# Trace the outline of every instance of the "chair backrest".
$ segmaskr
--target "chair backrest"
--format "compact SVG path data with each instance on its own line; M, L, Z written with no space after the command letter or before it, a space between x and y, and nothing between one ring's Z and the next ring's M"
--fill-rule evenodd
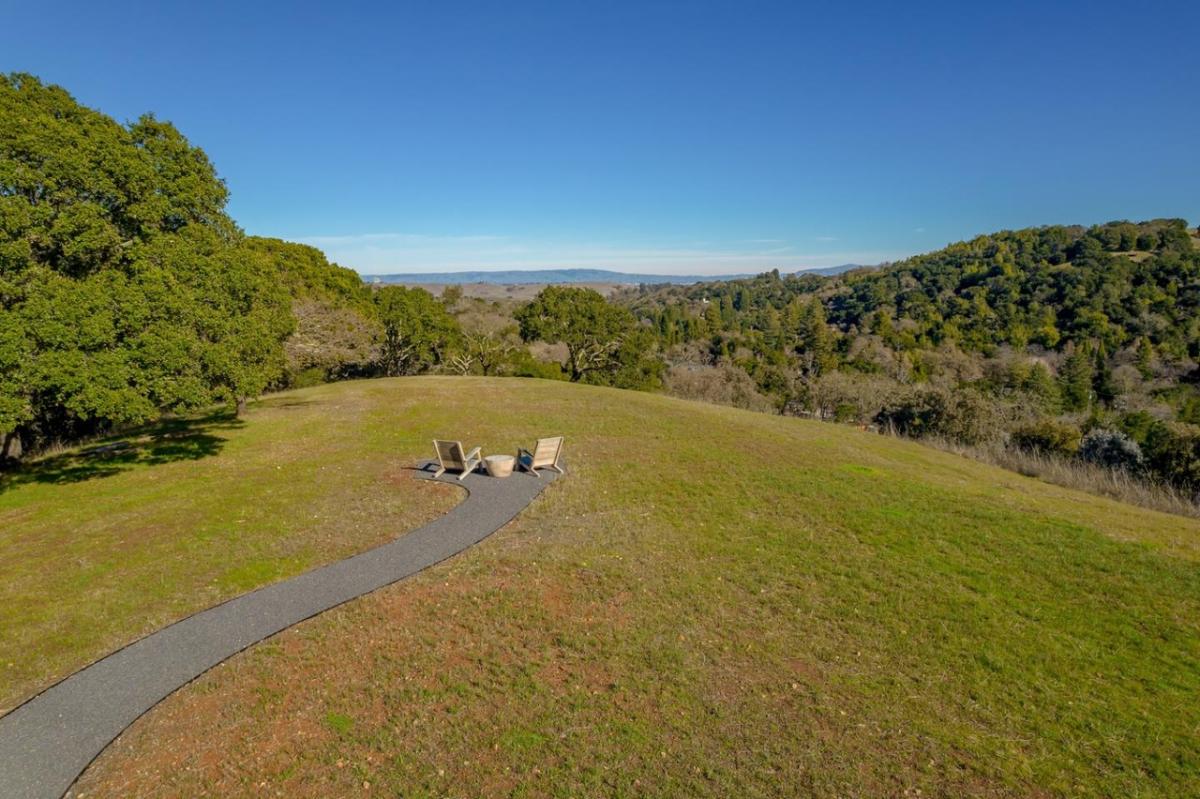
M533 467L556 465L560 453L563 441L562 435L557 437L539 439L533 453Z
M465 468L465 456L461 442L457 441L438 440L434 440L434 443L438 458L443 467L460 468Z

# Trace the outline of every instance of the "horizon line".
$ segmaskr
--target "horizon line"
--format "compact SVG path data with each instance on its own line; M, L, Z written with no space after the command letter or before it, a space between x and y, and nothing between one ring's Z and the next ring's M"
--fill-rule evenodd
M367 272L347 266L363 277L408 276L438 276L468 274L528 273L532 274L554 272L597 272L615 275L625 275L655 277L729 277L765 274L776 270L783 274L796 274L845 267L858 268L879 266L892 261L885 260L869 264L848 262L823 266L818 265L791 269L776 267L769 269L738 271L705 272L701 271L677 273L613 269L596 267L484 267L424 270L418 269Z

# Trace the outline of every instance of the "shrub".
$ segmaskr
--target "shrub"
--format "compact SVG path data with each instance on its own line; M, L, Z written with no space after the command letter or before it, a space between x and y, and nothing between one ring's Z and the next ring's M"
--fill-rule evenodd
M858 409L855 405L848 403L843 403L836 406L834 413L834 421L840 423L849 423L857 420L858 416Z
M1144 444L1150 431L1156 423L1155 418L1145 411L1140 410L1125 414L1121 419L1118 425L1121 431L1140 444Z
M1200 396L1194 395L1185 399L1181 405L1178 414L1179 421L1185 422L1193 425L1200 424Z
M978 444L997 438L1000 433L994 407L976 392L965 389L952 390L940 387L925 387L912 390L891 402L880 411L876 418L878 424L910 437L938 436L964 444Z
M1097 428L1088 433L1082 440L1079 449L1079 457L1089 463L1133 474L1143 469L1144 460L1141 450L1137 443L1121 432L1102 428Z
M1146 451L1149 468L1159 478L1189 492L1200 492L1200 427L1179 423L1158 423L1151 428L1146 438Z
M566 380L567 376L563 371L559 363L555 362L536 359L527 349L522 348L513 353L511 360L511 376L558 380Z
M888 403L897 391L898 385L888 378L871 374L859 374L836 371L823 374L807 386L806 397L807 403L820 419L833 419L839 422L853 422L864 423L873 420Z
M1023 450L1067 456L1075 454L1079 450L1081 443L1081 432L1074 425L1047 418L1019 428L1012 433L1012 443Z
M744 370L726 362L717 366L683 365L673 366L666 375L665 384L668 393L674 396L752 410L768 412L774 410L772 402L758 391L755 382Z
M286 376L286 383L287 387L297 389L310 387L322 384L329 381L329 375L326 369L319 367L312 367L296 372L289 372Z

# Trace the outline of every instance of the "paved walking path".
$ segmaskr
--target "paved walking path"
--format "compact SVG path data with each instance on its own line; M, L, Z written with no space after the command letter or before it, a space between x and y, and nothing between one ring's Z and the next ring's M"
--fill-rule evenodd
M59 799L100 752L135 720L173 692L245 648L321 612L395 582L465 550L503 526L529 504L553 478L553 473L542 471L540 479L521 472L503 480L473 473L461 483L448 475L438 479L467 488L468 497L442 517L387 544L244 595L194 615L139 640L68 677L0 718L0 796L4 799ZM417 473L432 480L430 472Z

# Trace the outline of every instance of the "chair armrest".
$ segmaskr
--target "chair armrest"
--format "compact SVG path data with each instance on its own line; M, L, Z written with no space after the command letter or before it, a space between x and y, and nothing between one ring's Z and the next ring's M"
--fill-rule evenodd
M480 457L481 447L477 447L465 455L465 460L469 461Z

